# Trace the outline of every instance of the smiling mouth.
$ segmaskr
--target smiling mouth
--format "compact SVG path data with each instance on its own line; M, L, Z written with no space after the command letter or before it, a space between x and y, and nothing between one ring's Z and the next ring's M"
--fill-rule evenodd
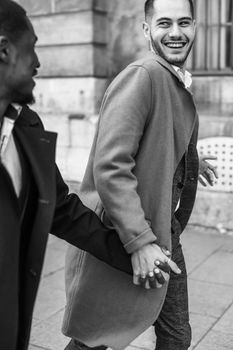
M164 45L169 48L174 49L182 49L186 44L186 42L165 42Z

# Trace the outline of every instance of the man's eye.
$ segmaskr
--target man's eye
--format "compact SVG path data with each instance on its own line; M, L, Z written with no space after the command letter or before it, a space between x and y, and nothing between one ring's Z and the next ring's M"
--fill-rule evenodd
M170 23L166 21L161 22L159 23L159 27L161 27L166 28L170 26Z
M183 21L179 23L180 26L185 27L186 27L190 25L190 22L188 21Z

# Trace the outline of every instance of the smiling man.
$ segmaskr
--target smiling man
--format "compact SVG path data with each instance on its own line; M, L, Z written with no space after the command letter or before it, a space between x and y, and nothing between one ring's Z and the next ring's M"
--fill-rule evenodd
M186 225L192 211L196 193L199 163L196 147L198 130L198 118L192 95L189 90L192 81L191 76L185 69L185 63L194 41L195 31L194 8L191 0L147 0L145 4L145 22L143 26L145 37L149 41L150 51L145 57L127 66L113 81L107 90L102 103L99 122L90 157L81 190L84 202L99 213L105 223L115 227L127 251L134 252L133 264L135 285L130 284L130 278L94 259L87 253L82 253L71 246L68 252L66 269L67 273L67 306L64 319L63 332L69 336L74 338L66 348L70 350L97 347L102 350L104 346L119 349L123 348L153 323L157 339L156 350L186 350L190 347L191 333L189 321L186 269L180 241L180 236ZM172 269L167 283L161 264L167 258L161 254L162 246L172 250L172 258L182 272ZM146 290L140 286L149 288L154 286L154 280L160 273L164 277L157 289ZM153 242L156 269L150 264L151 246Z
M146 21L143 25L146 38L150 41L150 48L157 54L171 64L183 68L188 55L193 45L195 34L195 29L194 10L192 1L171 1L173 0L167 1L156 0L154 1L147 1L145 8L145 17Z

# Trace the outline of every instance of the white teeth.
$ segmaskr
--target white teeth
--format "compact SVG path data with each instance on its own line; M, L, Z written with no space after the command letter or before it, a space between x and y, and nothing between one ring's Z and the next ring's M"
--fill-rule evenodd
M170 48L181 48L185 45L182 43L167 43L166 46Z

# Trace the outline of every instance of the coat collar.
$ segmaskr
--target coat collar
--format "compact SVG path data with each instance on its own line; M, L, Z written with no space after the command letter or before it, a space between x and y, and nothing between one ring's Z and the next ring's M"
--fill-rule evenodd
M154 58L159 64L165 68L174 76L184 85L183 81L179 75L171 65L164 59L155 53L151 51L149 52L148 53L148 57Z

